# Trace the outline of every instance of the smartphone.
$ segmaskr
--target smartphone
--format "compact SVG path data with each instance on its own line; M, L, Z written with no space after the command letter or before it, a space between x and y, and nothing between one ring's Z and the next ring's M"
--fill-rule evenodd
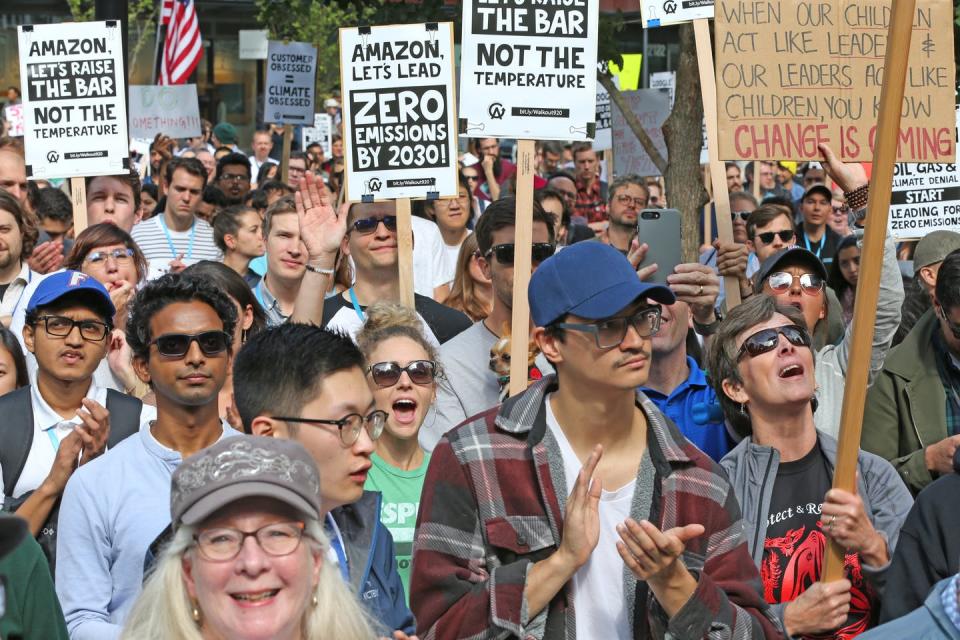
M658 267L656 272L645 281L660 284L666 284L667 278L672 273L677 265L682 263L681 234L681 213L676 209L644 209L639 214L637 226L638 236L638 242L647 244L649 248L644 259L640 264L640 268L656 263Z

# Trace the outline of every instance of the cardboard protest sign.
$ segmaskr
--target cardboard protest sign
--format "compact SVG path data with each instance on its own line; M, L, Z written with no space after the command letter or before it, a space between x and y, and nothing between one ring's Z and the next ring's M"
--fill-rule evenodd
M714 17L714 0L640 0L641 16L644 28L650 28L692 21L698 19L709 19Z
M21 77L23 81L24 142L28 175L37 178L56 178L123 173L128 165L128 144L123 67L121 26L117 21L20 26L18 34Z
M340 29L341 83L343 94L343 113L346 193L348 200L447 197L456 196L458 187L457 174L453 23L429 23Z
M187 138L201 135L201 124L196 85L191 84L179 85L129 85L129 128L130 136L134 138L152 138L159 132L174 138Z
M325 158L330 158L331 154L331 149L333 128L332 119L330 115L326 113L317 113L314 117L314 123L312 127L304 127L301 131L301 149L306 150L309 145L315 143L319 143L322 147Z
M635 174L643 176L660 176L660 172L625 121L619 109L614 104L613 113L613 130L615 171L618 175ZM655 89L625 91L621 93L630 106L631 110L638 118L664 159L668 158L666 145L661 127L671 111L670 98L666 91Z
M825 142L845 161L872 161L874 153L890 8L890 0L863 0L852 4L835 0L770 0L766 2L718 0L716 16L717 84L720 158L724 160L770 159L803 160L819 158L818 143ZM948 0L917 0L899 135L899 161L953 162L955 155L953 9Z
M8 135L12 137L22 137L24 134L24 125L23 104L8 105L4 109L4 119L9 123Z
M268 47L264 118L268 122L282 124L307 124L312 122L314 117L315 79L317 52L315 47L307 43L270 41Z
M508 137L525 139L588 140L594 137L595 119L598 11L600 3L595 0L566 0L562 2L525 3L514 0L463 0L463 38L461 50L461 99L459 133L471 137Z

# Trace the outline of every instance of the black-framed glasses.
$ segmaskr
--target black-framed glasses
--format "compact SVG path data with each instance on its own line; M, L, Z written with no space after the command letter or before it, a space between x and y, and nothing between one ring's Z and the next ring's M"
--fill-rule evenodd
M617 317L604 320L593 323L556 323L557 328L593 333L598 349L609 349L619 346L625 338L629 326L633 326L641 338L646 338L656 334L660 326L662 309L658 304L640 310L631 316Z
M266 554L275 557L287 556L292 553L299 547L304 531L304 522L285 522L266 525L252 532L247 532L232 528L222 527L202 530L193 536L200 554L207 560L214 562L224 562L234 559L240 552L247 538L252 536Z
M220 176L220 180L228 182L238 182L249 181L250 179L249 175L237 174L223 174Z
M746 353L752 358L771 351L776 348L779 342L779 335L783 335L793 346L811 348L811 339L808 332L803 328L797 325L786 325L780 327L764 329L757 332L746 338L739 349L736 360L738 363Z
M45 315L37 318L37 322L43 322L45 332L51 336L63 338L69 336L75 327L79 328L80 334L83 339L90 342L99 342L105 339L110 330L110 326L104 322L93 320L74 320L68 317L57 315Z
M956 339L960 339L960 324L953 322L946 314L946 312L941 305L938 305L939 314L944 321L948 328Z
M406 372L411 382L418 385L427 385L434 382L436 374L436 363L429 360L417 360L409 362L406 366L401 366L396 362L382 362L371 365L367 370L377 387L384 388L392 387L398 383L403 372Z
M359 219L354 221L351 227L351 231L355 231L361 235L367 235L375 232L381 222L389 232L396 232L397 228L397 218L393 215L387 215L385 216L373 216L366 218Z
M159 354L166 357L177 358L185 356L189 350L192 343L196 341L205 356L215 356L226 351L232 340L231 336L225 332L216 330L193 334L186 334L172 333L159 336L151 341L148 346L155 344Z
M111 258L119 264L128 264L132 261L134 254L133 248L125 248L123 249L114 249L110 251L92 251L85 257L84 261L90 264L99 266L105 264L107 259Z
M506 243L493 246L485 255L488 260L491 255L494 255L499 263L509 266L514 264L515 254L515 243ZM543 261L555 254L556 246L550 243L533 243L531 246L531 262L538 263Z
M358 413L351 413L338 420L295 417L271 416L274 420L315 425L332 425L338 428L341 442L346 446L351 446L358 440L361 430L365 427L372 441L376 441L381 435L388 416L387 412L380 410L375 410L365 417Z
M616 196L616 200L621 204L625 206L629 206L632 204L639 209L646 207L648 201L648 197L634 197L627 194L620 194Z
M768 245L774 242L775 237L779 236L780 240L785 243L789 243L793 241L795 237L795 230L791 229L785 229L787 230L765 232L757 234L756 236L763 244Z
M804 274L798 276L787 272L776 272L769 275L767 279L767 283L773 292L778 294L787 291L792 287L794 280L799 280L800 286L803 293L810 295L816 295L824 290L825 284L824 279L818 275L810 273Z
M731 211L731 218L735 220L738 216L742 221L746 222L751 214L753 212L749 211L742 210L740 211Z

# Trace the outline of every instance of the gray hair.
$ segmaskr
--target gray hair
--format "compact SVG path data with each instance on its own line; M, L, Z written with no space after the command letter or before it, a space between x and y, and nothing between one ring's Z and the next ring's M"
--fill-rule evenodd
M649 197L649 191L646 185L644 178L636 174L630 174L618 177L609 185L608 192L608 204L612 204L613 200L616 196L618 190L629 185L634 185L642 189L645 194Z

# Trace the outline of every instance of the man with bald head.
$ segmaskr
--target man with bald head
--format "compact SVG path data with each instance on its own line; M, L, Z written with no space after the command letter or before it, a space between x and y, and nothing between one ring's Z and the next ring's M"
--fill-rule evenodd
M25 164L23 156L10 149L0 149L0 187L17 199L22 206L27 207L27 181Z

